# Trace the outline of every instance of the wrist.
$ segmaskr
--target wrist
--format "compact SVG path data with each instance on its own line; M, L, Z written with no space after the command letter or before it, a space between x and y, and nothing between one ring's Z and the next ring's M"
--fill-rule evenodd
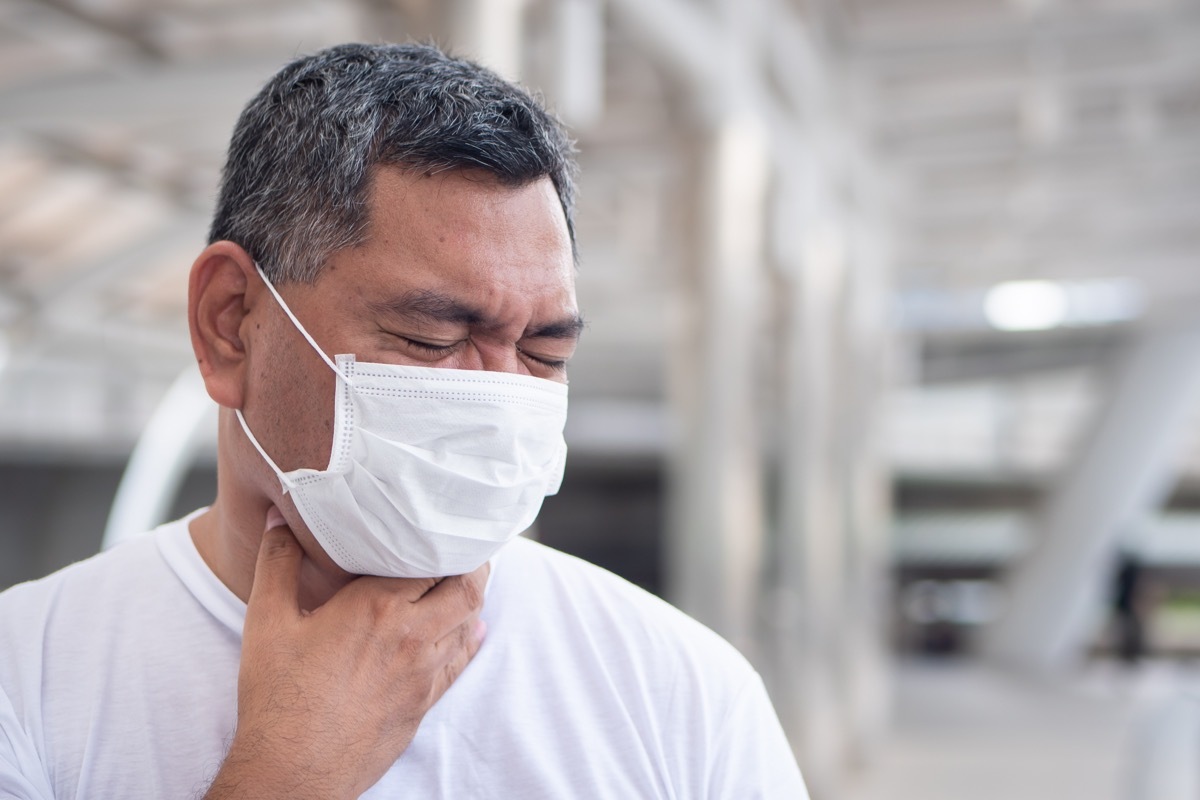
M222 765L205 795L204 800L322 800L353 799L358 794L339 785L332 775L320 772L313 763L301 764L302 759L295 754L288 754L278 746L267 742L265 737L238 730Z

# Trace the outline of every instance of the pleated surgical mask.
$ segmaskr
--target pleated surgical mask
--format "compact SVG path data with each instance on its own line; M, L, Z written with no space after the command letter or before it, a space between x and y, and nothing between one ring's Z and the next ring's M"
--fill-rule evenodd
M398 577L440 577L471 572L535 521L544 497L558 492L567 455L563 432L567 410L567 385L519 374L358 362L352 354L331 358L320 349L259 267L259 274L292 323L337 376L332 450L327 468L282 471L254 437L240 409L235 412L245 434L275 473L319 544L339 566L351 573Z

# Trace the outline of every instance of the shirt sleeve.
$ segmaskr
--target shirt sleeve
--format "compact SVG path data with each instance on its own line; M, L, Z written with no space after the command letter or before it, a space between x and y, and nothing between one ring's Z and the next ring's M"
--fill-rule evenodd
M759 676L754 673L739 693L720 732L708 789L708 797L712 800L731 798L742 800L808 800L808 794L793 752Z
M0 797L4 800L53 800L53 793L36 749L20 725L7 694L0 687Z

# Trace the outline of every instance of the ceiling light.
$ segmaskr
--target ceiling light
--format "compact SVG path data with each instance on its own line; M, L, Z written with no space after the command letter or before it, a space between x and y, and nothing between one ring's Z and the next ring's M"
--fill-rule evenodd
M1069 305L1068 294L1063 284L1047 281L1013 281L999 284L991 288L985 296L984 309L988 322L996 329L1008 331L1023 331L1046 330L1061 326L1067 321Z

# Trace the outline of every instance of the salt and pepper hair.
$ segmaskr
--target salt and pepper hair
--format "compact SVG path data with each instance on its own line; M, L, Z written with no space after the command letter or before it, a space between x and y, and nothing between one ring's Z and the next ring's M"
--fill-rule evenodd
M561 124L525 91L473 62L450 57L431 45L346 45L333 47L290 63L274 76L240 114L232 138L208 241L231 240L246 249L274 282L314 281L329 258L340 250L366 242L369 232L369 197L373 168L386 165L428 172L463 169L480 169L504 185L521 186L547 176L552 180L563 209L574 250L574 149Z

